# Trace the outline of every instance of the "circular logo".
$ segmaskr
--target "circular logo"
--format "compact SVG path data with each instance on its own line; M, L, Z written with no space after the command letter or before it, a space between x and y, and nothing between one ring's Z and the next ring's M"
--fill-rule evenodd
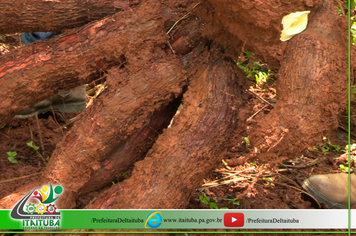
M162 219L162 213L159 211L155 212L154 212L148 215L148 216L145 223L145 228L157 228L161 225Z
M26 206L26 210L29 214L33 214L36 210L36 206L33 204L31 203Z
M39 204L38 206L37 204L37 209L36 210L38 214L42 214L46 212L46 210L45 205L41 204Z
M56 211L56 209L57 209L54 205L50 204L46 207L47 214L48 213L53 215Z

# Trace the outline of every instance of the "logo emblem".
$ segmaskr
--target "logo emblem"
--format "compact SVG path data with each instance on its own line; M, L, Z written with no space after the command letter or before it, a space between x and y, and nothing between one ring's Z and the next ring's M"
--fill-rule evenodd
M243 227L244 225L244 214L242 213L225 213L224 216L224 226L227 227Z
M162 213L159 211L151 213L150 213L146 219L145 226L145 228L157 228L161 225L162 219Z
M57 207L53 203L58 199L59 195L63 192L63 188L59 185L58 185L53 188L51 184L50 187L46 186L42 186L41 188L33 190L30 192L15 205L10 214L11 218L23 221L23 229L59 229L60 214L61 213L57 211Z

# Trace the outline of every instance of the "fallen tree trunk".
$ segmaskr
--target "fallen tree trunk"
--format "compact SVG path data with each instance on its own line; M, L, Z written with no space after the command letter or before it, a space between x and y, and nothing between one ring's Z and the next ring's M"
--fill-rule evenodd
M163 31L163 22L160 17L159 4L153 0L148 11L145 2L131 12L119 12L113 16L71 31L49 41L37 42L5 55L0 58L0 96L3 100L0 104L0 126L4 125L17 113L62 89L68 89L87 82L97 78L109 68L122 64L129 63L133 72L138 70L145 63L142 59L146 55L153 53L153 47L162 43L166 43L166 37Z
M112 1L104 0L86 0L88 1L74 0L48 1L44 0L28 0L24 1L12 0L9 0L0 2L0 34L6 34L22 32L51 31L58 32L65 29L69 29L81 26L91 21L99 20L122 10L129 10L134 5L136 5L141 1L137 0L116 0Z
M164 131L150 150L145 159L136 163L131 178L111 187L109 191L100 196L97 201L86 208L121 208L126 209L161 208L184 208L188 203L189 196L209 172L221 160L221 156L225 149L224 144L229 138L236 125L236 114L241 104L242 89L237 87L237 83L245 79L233 62L221 59L215 60L201 73L196 74L183 98L183 111L174 117L173 125Z

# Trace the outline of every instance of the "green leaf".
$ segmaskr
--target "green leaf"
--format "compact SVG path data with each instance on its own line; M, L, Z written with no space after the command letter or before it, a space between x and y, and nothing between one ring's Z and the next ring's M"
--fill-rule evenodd
M5 39L6 41L6 36L3 34L1 34L1 35L4 41Z
M344 164L340 164L339 166L339 170L345 172L347 172L348 171L348 167L343 165Z
M199 196L199 199L203 204L208 205L209 205L210 199L209 197L205 196Z
M31 141L25 144L28 144L26 145L32 148L36 151L40 148L34 144L33 141Z
M214 202L209 202L209 208L212 209L218 209L217 204Z
M229 200L229 204L231 204L231 203L235 205L240 205L240 201L239 203L238 198L234 198Z
M328 146L322 146L321 149L325 156L327 154L330 149Z
M273 182L273 178L271 177L264 177L261 179L271 182Z
M17 154L16 150L15 152L8 151L10 152L7 152L7 155L10 157L15 157Z
M248 137L244 137L244 142L248 145L250 145L250 141Z
M227 207L222 207L219 209L230 209Z
M15 157L17 154L17 152L7 152L8 158L8 160L12 163L17 164L18 162L15 158Z
M250 51L247 51L245 52L247 57L251 55L253 55L255 54Z

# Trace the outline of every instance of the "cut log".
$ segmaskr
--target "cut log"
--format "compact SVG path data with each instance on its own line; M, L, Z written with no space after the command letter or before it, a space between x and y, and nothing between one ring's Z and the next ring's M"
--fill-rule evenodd
M160 136L147 155L145 159L136 163L131 178L115 185L86 208L121 208L125 209L166 208L184 208L188 203L189 196L197 188L204 178L216 165L221 160L225 147L225 142L228 141L236 124L236 114L241 104L241 88L237 87L237 80L244 80L246 76L239 74L241 73L233 62L220 59L215 61L202 73L198 73L191 83L188 90L183 98L183 111L174 117L173 125Z
M166 43L167 39L163 30L163 21L160 17L160 3L156 1L141 3L135 10L128 12L123 11L100 21L92 23L59 36L53 39L37 42L9 53L0 58L0 96L2 100L0 104L0 126L3 125L17 113L49 96L55 94L58 90L71 88L77 85L83 84L98 77L108 69L113 66L128 63L133 73L146 63L147 55L153 54L153 48L161 43Z
M69 29L81 26L91 21L99 20L122 10L128 10L133 6L138 4L141 0L116 0L112 1L104 0L89 0L85 1L77 0L63 0L59 1L33 0L20 1L15 0L0 1L0 33L5 34L25 32L32 32L43 31L41 32L53 31L58 32L65 29Z

